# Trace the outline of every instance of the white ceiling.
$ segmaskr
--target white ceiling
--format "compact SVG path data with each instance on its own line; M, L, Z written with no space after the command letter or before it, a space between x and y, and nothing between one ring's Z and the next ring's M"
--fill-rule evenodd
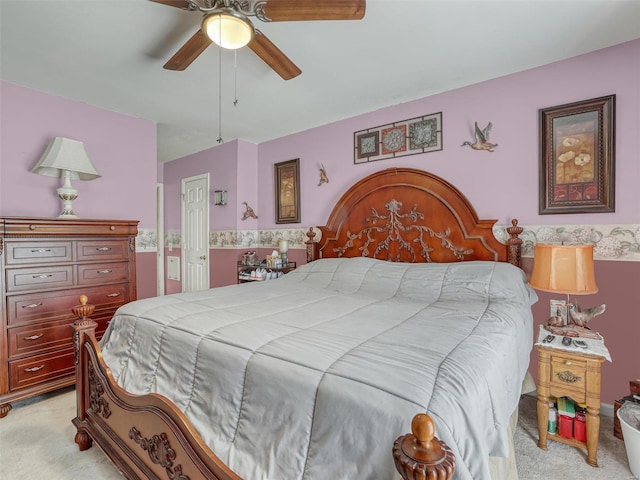
M508 0L500 1L488 0L367 0L366 16L360 21L335 21L263 23L255 19L256 24L303 72L300 76L285 82L247 48L237 51L237 67L234 72L234 52L224 50L221 55L213 44L184 72L167 71L161 67L199 27L201 13L185 11L144 0L0 0L1 39L1 79L158 123L158 161L167 161L214 146L219 133L219 76L222 80L222 137L226 142L238 138L258 143L345 118L585 53L640 37L640 0Z

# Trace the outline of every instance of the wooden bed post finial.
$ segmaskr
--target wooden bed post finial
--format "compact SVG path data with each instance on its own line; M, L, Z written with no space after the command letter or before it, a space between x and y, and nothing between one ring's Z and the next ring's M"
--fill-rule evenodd
M305 242L306 246L307 258L307 263L311 262L317 259L317 243L315 239L316 234L313 227L309 227L309 229L306 233L307 238L309 239Z
M522 227L518 226L518 219L512 219L512 226L506 229L510 236L506 241L507 247L507 261L515 266L520 267L521 265L521 252L523 240L518 237L523 231Z
M412 434L400 436L394 443L393 454L396 468L404 480L450 480L455 472L455 456L449 447L435 436L435 424L429 415L422 413L414 417L411 424Z

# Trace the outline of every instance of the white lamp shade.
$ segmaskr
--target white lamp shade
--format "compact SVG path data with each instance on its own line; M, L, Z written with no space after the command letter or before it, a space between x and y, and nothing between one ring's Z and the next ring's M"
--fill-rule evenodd
M281 239L280 241L279 239L279 251L282 253L286 253L288 250L289 244L288 240Z
M202 22L202 29L212 41L221 47L228 49L236 49L244 47L252 40L254 33L254 29L252 24L247 18L231 11L219 13L213 13L205 17Z
M82 142L63 137L55 137L49 144L46 150L31 172L46 176L61 177L64 171L69 171L70 179L91 180L101 176L91 161L84 145Z

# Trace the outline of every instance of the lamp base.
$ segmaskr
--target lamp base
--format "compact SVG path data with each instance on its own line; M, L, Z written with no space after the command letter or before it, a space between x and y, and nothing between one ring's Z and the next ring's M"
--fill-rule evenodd
M72 203L78 196L78 191L71 184L71 173L66 169L63 174L63 185L59 188L57 190L58 197L63 201L63 208L62 212L57 218L78 218L76 214L73 211Z

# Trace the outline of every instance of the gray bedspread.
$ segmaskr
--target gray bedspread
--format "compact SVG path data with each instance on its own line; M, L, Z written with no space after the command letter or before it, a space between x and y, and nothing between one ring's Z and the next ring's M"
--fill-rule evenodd
M124 306L116 313L102 342L104 357L119 384L131 393L161 393L180 407L213 451L245 480L396 479L390 448L397 437L410 431L411 418L417 413L427 411L436 421L437 435L453 449L457 460L456 479L489 479L488 456L507 454L507 421L517 405L533 342L531 304L538 298L526 284L523 271L506 263L470 262L450 264L405 264L359 258L320 260L303 266L279 279L141 300Z

